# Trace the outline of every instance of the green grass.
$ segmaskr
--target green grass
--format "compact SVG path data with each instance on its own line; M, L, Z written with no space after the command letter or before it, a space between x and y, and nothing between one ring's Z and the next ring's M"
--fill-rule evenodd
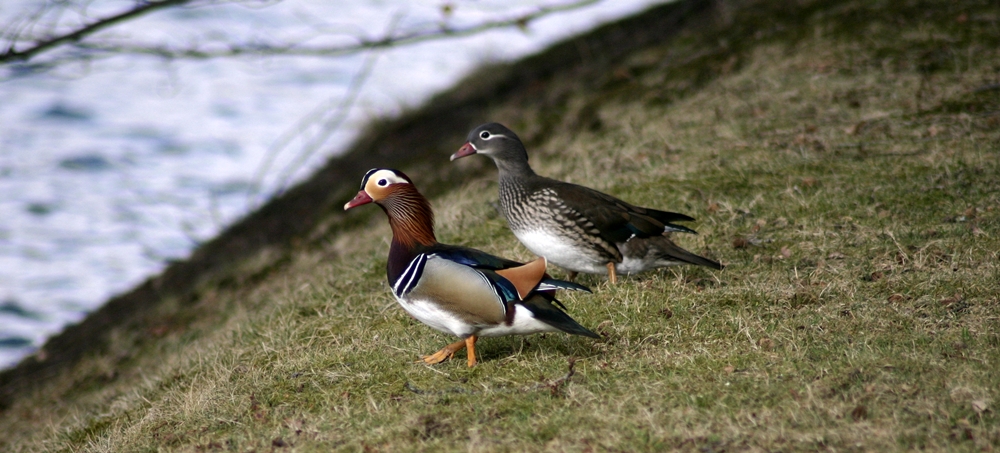
M122 340L26 395L0 415L0 451L249 451L566 450L570 451L991 450L999 448L1000 334L1000 90L976 91L998 82L1000 9L974 2L961 9L948 2L908 4L900 11L866 6L868 2L816 2L760 26L752 9L733 8L730 24L684 31L676 39L630 55L602 82L561 74L548 81L548 93L568 93L558 120L518 97L496 105L491 116L525 133L537 172L599 188L641 205L681 211L698 218L698 235L677 235L680 244L728 264L723 272L684 267L645 273L610 287L601 276L582 276L595 293L563 295L572 317L605 336L601 341L555 334L482 340L479 366L469 370L461 359L430 367L413 361L453 340L407 317L396 305L384 283L389 231L381 212L333 232L318 246L299 249L289 265L244 285L204 288L194 300L164 305L160 328L122 334ZM434 198L440 239L520 259L530 258L489 204L496 198L495 173ZM472 157L449 165L445 149L436 165L483 166ZM418 187L432 176L410 172Z

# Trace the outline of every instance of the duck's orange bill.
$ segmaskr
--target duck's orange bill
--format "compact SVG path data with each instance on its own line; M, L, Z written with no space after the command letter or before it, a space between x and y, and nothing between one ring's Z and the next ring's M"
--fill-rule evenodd
M346 210L362 205L367 204L372 202L374 200L362 189L353 199L344 205L344 209Z

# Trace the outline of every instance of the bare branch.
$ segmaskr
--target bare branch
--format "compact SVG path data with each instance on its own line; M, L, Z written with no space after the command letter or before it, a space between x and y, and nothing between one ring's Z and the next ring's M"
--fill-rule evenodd
M396 35L388 34L380 38L359 37L357 43L345 45L312 47L283 43L268 43L248 45L233 45L226 49L203 50L194 47L177 49L164 46L134 46L114 44L79 42L82 38L100 29L117 22L154 9L187 3L192 0L162 0L157 2L147 3L143 6L116 16L100 20L72 33L45 41L22 51L9 51L0 55L0 63L26 60L39 53L62 44L67 44L90 53L129 54L157 56L170 59L203 59L251 55L258 56L339 56L443 38L460 37L472 35L493 29L516 27L524 28L532 21L554 13L576 9L596 3L601 0L579 0L574 2L543 6L532 12L509 18L485 22L472 26L455 28L445 25L433 30L415 30Z
M74 43L100 30L155 10L169 7L178 6L188 3L194 0L160 0L140 3L134 8L112 16L106 17L68 33L37 42L29 48L19 51L14 48L13 41L10 46L4 53L0 54L0 63L4 63L16 61L25 61L40 53L64 44Z

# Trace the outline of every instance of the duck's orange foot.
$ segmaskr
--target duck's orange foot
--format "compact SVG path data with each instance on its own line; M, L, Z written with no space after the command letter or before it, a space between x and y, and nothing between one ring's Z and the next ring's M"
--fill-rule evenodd
M456 352L466 347L466 340L463 339L451 344L450 344L433 354L421 357L423 362L431 365L440 363L453 357Z

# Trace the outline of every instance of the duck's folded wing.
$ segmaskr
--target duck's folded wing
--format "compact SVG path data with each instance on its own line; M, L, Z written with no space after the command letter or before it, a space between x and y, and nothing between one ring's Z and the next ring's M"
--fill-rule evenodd
M562 183L553 186L565 206L592 223L605 239L614 242L623 242L634 236L639 237L648 237L660 235L667 231L695 233L692 229L671 222L690 221L695 219L683 214L640 207L631 204L612 196L586 187L567 183Z
M560 289L591 292L588 287L570 282L552 278L545 271L544 261L539 268L538 260L525 264L503 258L475 249L461 246L442 244L436 244L423 252L479 270L483 275L494 287L498 293L498 297L505 302L512 302L524 299L532 291L552 291Z
M428 254L426 258L422 274L417 282L411 286L409 291L400 297L410 303L421 303L432 304L436 310L440 310L474 325L485 325L503 323L507 317L508 302L512 295L516 298L516 290L510 285L506 288L500 287L494 282L496 275L489 271L484 271L456 262L435 254Z
M495 270L511 268L524 265L523 263L503 258L472 248L454 245L439 244L427 248L423 253L431 253L464 265L479 269L486 269Z
M441 261L463 268L461 272L457 269L451 272L452 276L446 278L451 281L458 277L465 279L470 279L470 275L475 275L482 285L494 292L498 303L506 309L508 304L522 299L517 285L495 271L520 267L522 263L495 256L479 250L460 246L443 244L439 244L421 249L422 253Z

